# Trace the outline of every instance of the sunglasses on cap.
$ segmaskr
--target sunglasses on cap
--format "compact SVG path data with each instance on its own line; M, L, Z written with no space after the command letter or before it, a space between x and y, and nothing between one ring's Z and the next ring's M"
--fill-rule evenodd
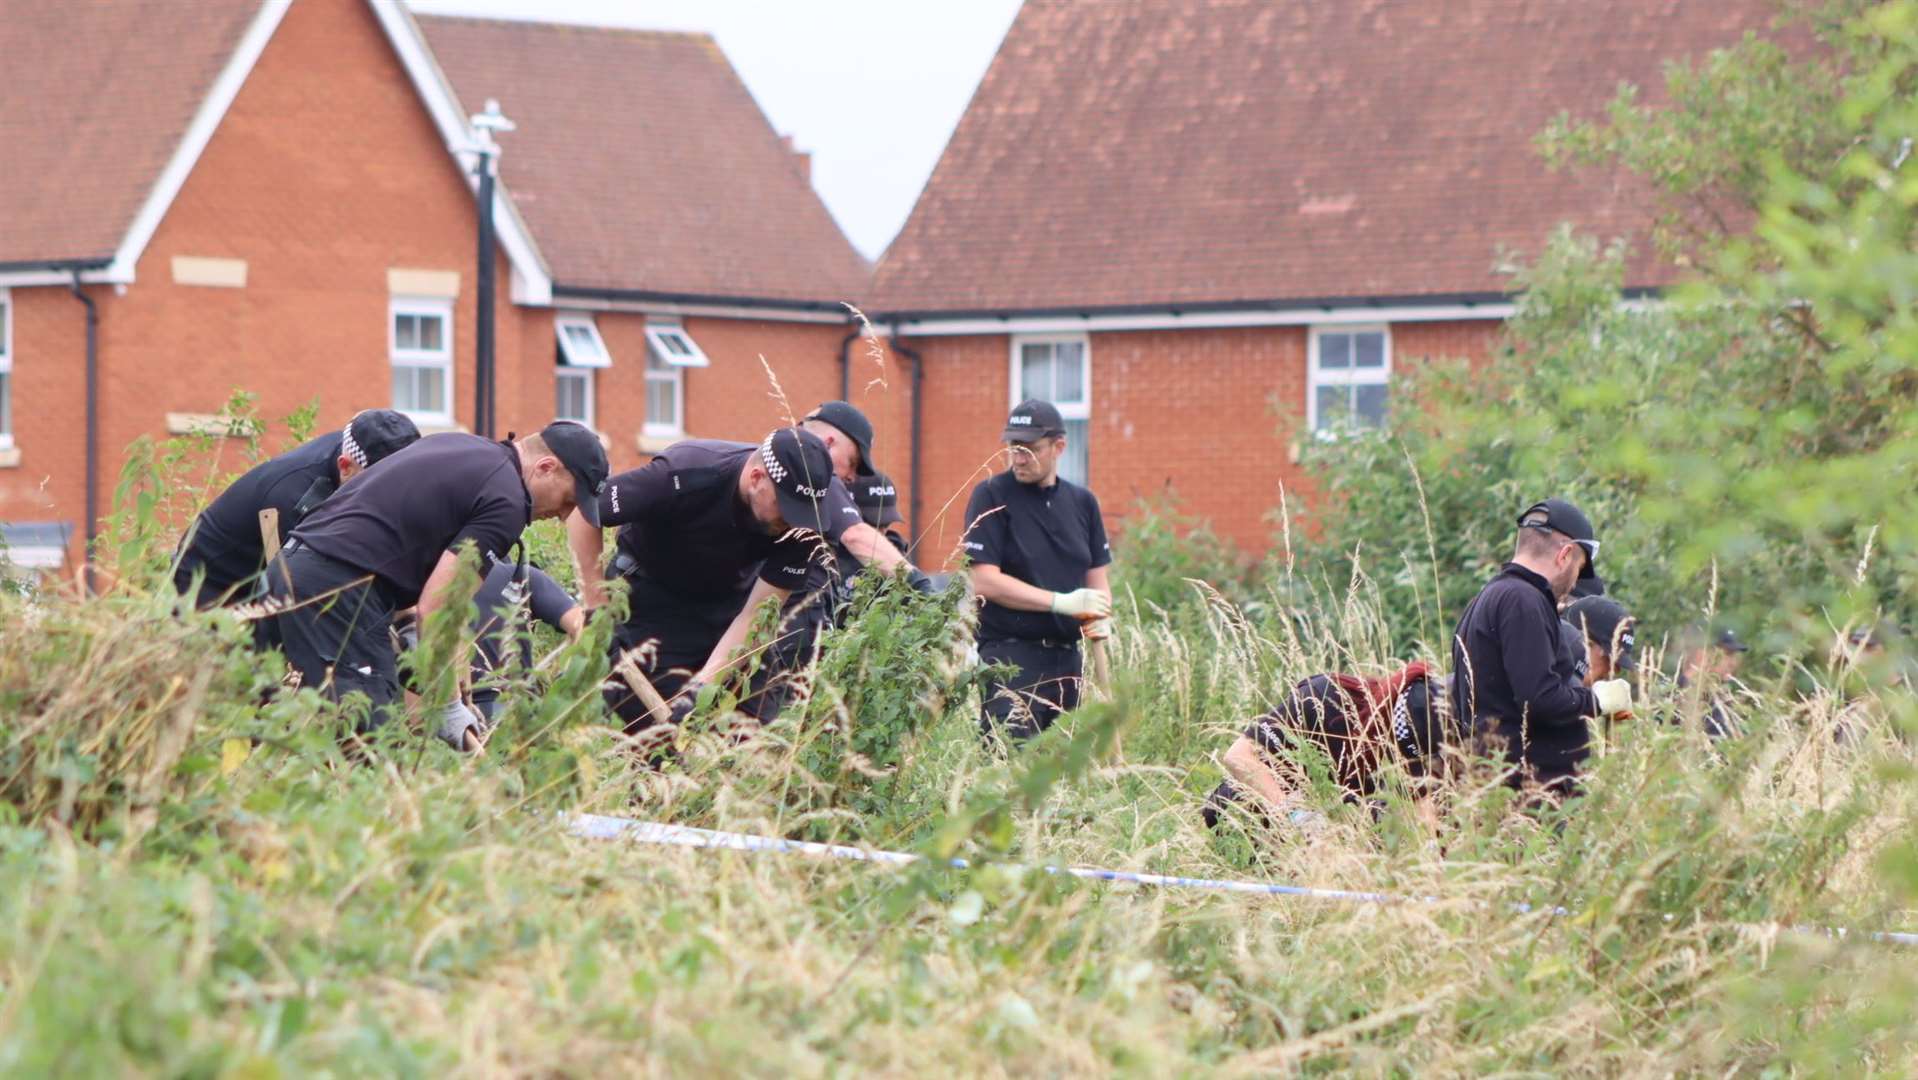
M1539 521L1521 523L1521 528L1531 529L1563 538L1569 543L1580 546L1586 553L1588 560L1595 561L1598 556L1600 548L1600 542L1595 540L1579 540L1566 537L1547 522Z

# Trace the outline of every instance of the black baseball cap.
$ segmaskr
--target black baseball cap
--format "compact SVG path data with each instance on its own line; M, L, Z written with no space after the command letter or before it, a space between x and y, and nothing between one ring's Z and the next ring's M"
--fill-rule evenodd
M821 504L835 479L832 462L824 442L816 435L795 426L771 431L758 448L758 459L774 486L781 515L789 527L811 529L824 535L826 531Z
M852 486L853 500L866 523L883 530L887 525L904 521L897 508L897 492L893 481L886 474L875 472L870 477L862 478Z
M1604 596L1606 592L1606 587L1602 578L1594 572L1588 577L1582 577L1576 582L1570 595L1574 599L1590 596L1595 597Z
M1001 437L1002 442L1024 444L1034 442L1042 438L1066 434L1064 422L1055 404L1041 399L1027 399L1013 408Z
M1583 633L1586 638L1598 644L1610 654L1615 668L1628 672L1633 670L1635 641L1633 620L1624 607L1610 598L1595 596L1578 599L1566 608L1564 619Z
M342 453L352 458L363 467L370 466L419 440L421 435L414 421L402 413L389 409L367 409L356 414L345 428L344 435L351 440L352 448L343 444ZM360 452L356 455L351 451L354 446Z
M594 527L601 527L599 496L605 486L610 470L604 446L595 432L579 423L571 421L556 421L546 426L539 434L540 438L572 475L575 481L577 507L583 518Z
M1584 644L1584 638L1580 629L1567 616L1561 618L1560 660L1569 665L1576 679L1582 683L1589 673L1589 656Z
M1719 630L1712 640L1717 649L1730 653L1745 653L1750 651L1750 645L1745 642L1729 626Z
M872 458L873 426L864 413L854 405L844 401L826 401L817 407L804 419L821 421L848 435L860 452L856 473L862 477L875 475L877 471Z
M1600 545L1590 520L1578 507L1566 500L1555 498L1532 504L1518 516L1517 523L1522 528L1544 528L1561 534L1579 544L1587 556L1579 576L1579 580L1596 579L1595 562ZM1532 520L1541 515L1542 519Z

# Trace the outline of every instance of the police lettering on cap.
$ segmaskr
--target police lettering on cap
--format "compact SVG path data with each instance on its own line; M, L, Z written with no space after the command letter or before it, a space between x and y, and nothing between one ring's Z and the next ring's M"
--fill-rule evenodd
M1029 399L1018 404L1011 412L1001 438L1002 442L1023 444L1037 441L1042 438L1065 435L1064 422L1057 408L1050 402L1039 399Z
M541 439L566 468L575 480L577 507L583 518L594 527L601 527L599 496L604 488L610 471L604 447L597 434L583 425L572 421L554 421L539 432Z
M826 533L823 510L819 507L834 479L832 463L824 442L815 434L796 427L776 429L763 440L757 452L759 462L774 486L781 515L788 526Z
M876 467L871 459L874 430L870 421L861 410L848 402L835 400L822 403L805 418L810 421L814 420L829 424L846 435L860 451L856 473L862 477L876 475Z
M881 529L890 524L901 522L903 518L897 508L897 494L895 485L888 475L875 472L872 476L860 480L853 485L853 499L866 523Z
M1611 658L1615 669L1628 672L1634 669L1635 623L1625 608L1614 600L1604 597L1583 597L1568 605L1563 618L1580 631L1585 638L1599 645Z
M368 467L417 441L421 435L412 419L397 411L388 409L368 409L360 412L351 419L342 432L342 453L362 468Z
M1579 576L1580 580L1596 578L1595 564L1600 545L1590 520L1578 507L1566 500L1555 498L1533 504L1518 516L1518 526L1558 533L1578 544L1587 554Z

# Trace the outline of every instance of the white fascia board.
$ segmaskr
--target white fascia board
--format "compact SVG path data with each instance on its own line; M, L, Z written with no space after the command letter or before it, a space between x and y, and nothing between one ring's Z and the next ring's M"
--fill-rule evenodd
M449 82L430 51L416 21L398 0L367 0L453 159L469 189L477 192L478 179L463 155L469 154L478 141L461 109ZM516 208L503 180L495 178L493 218L498 239L512 266L511 299L518 303L541 307L551 302L552 275Z
M1106 315L944 319L930 318L904 320L897 324L901 333L913 337L1106 332L1158 330L1486 320L1504 320L1515 314L1516 304L1506 302L1469 305L1366 306L1256 311L1180 312L1172 311Z
M550 300L550 306L560 310L630 313L653 316L704 317L759 321L846 325L851 317L843 312L779 308L609 300L575 297L562 297Z
M72 271L35 269L0 273L0 288L23 287L48 287L67 288L73 283ZM126 283L107 276L110 268L81 271L80 279L83 284L90 283L105 284ZM133 280L130 275L125 281Z
M265 0L196 112L180 142L132 222L115 253L113 262L96 276L83 275L83 280L122 284L134 282L136 265L149 242L291 5L291 0Z

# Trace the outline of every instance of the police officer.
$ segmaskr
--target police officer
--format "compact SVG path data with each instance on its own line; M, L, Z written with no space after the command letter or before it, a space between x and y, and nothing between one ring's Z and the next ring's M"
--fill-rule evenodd
M273 509L278 529L273 541L277 547L309 513L354 475L421 438L411 418L392 410L375 409L358 412L342 430L326 434L249 469L200 513L180 543L173 577L175 589L203 610L251 594L266 560L260 512Z
M1575 641L1583 644L1587 671L1585 685L1592 686L1599 682L1630 676L1635 670L1635 621L1623 605L1604 595L1590 595L1577 598L1565 608L1561 619L1576 630Z
M784 606L776 638L768 647L740 705L740 711L763 721L772 720L800 688L799 684L815 654L820 632L828 626L843 627L850 614L855 578L863 566L842 544L835 544L832 565L815 565L805 593L795 593ZM909 545L896 526L904 521L897 508L896 487L887 475L875 471L857 478L848 486L864 523L876 529L895 548L904 551ZM937 590L932 579L907 563L907 582L923 593Z
M1037 734L1079 703L1082 678L1081 637L1102 637L1111 606L1108 571L1111 555L1098 501L1090 491L1058 475L1058 464L1067 447L1066 429L1056 406L1033 398L1013 408L1001 437L1010 457L1010 468L977 484L968 503L964 547L970 559L972 588L983 603L976 635L981 662L1013 666L1015 674L987 685L980 723L988 735L997 729L1018 740Z
M496 559L472 599L476 610L473 627L474 641L470 698L449 703L441 717L438 736L457 750L477 751L497 721L501 689L494 676L504 669L509 651L516 654L521 668L530 668L534 662L530 622L539 621L571 637L578 637L585 625L585 610L559 583L538 567ZM417 645L416 638L406 644Z
M1566 500L1552 499L1529 506L1519 517L1515 554L1462 612L1453 640L1452 714L1466 719L1480 741L1499 747L1511 768L1510 783L1559 798L1573 790L1579 765L1589 754L1588 718L1622 712L1632 704L1629 684L1619 679L1603 680L1586 689L1569 657L1583 650L1567 646L1556 602L1570 594L1580 579L1591 576L1599 545L1587 515Z
M1742 728L1732 702L1737 676L1750 647L1729 627L1721 627L1713 634L1703 626L1690 629L1681 639L1682 651L1676 685L1682 693L1698 685L1704 695L1705 709L1702 721L1705 732L1714 739L1737 735ZM1680 718L1674 713L1666 718L1673 723Z
M400 691L389 625L394 612L416 605L422 624L441 606L443 591L457 570L458 551L470 543L484 559L505 559L531 521L565 516L581 503L593 518L608 469L605 452L595 433L575 422L554 422L535 435L498 442L469 434L450 433L426 437L360 477L308 516L292 534L280 559L266 570L271 597L284 610L277 616L287 658L304 682L336 698L360 690L379 708L398 700Z
M745 639L753 613L767 597L783 602L806 585L814 566L833 559L831 544L843 543L856 558L889 570L903 558L859 517L823 439L812 431L797 427L776 429L757 445L716 440L687 440L670 446L642 467L611 478L596 505L601 521L619 528L610 574L629 583L630 610L613 641L615 676L608 684L608 703L635 733L654 722L644 702L622 681L620 662L630 658L663 699L673 699L719 675ZM581 571L582 598L590 608L605 601L599 565L605 540L598 524L576 514L568 521L569 541ZM682 716L689 693L677 705Z

